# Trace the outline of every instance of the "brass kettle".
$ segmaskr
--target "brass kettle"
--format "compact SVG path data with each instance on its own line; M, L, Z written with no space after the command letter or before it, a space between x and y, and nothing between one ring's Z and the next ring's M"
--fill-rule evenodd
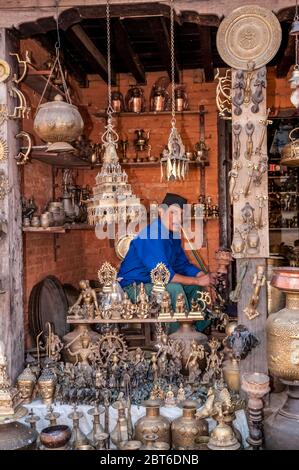
M292 136L295 131L299 131L299 127L295 127L289 134L289 136L290 142L283 147L281 154L281 164L284 165L291 167L299 167L299 137L297 138L292 137Z

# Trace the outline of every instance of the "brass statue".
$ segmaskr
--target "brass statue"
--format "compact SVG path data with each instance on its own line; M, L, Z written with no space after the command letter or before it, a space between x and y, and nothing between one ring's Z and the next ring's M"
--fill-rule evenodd
M117 280L117 271L110 263L106 262L105 262L98 271L98 278L100 283L103 284L103 292L106 293L111 293L112 291L114 282Z
M153 376L154 383L155 382L157 382L158 378L158 370L157 357L157 353L153 352L151 355L151 368Z
M174 314L174 318L177 319L186 318L186 313L185 298L183 293L179 293L177 296L176 301L176 308Z
M97 350L98 349L96 345L92 343L91 339L87 331L80 334L69 343L65 347L70 355L76 357L76 364L80 362L85 365L91 364L89 363L94 361ZM71 344L79 338L81 338L81 347L74 352L73 353L70 349Z
M156 267L152 269L150 274L153 285L152 293L155 294L160 293L165 291L165 285L169 283L170 279L170 273L164 263L158 263Z
M192 298L191 303L191 310L189 313L188 318L193 318L197 320L204 320L204 315L202 310L200 306L198 301L194 298Z
M49 405L53 403L53 402L57 380L57 378L53 371L49 368L45 367L47 368L44 368L41 375L38 380L38 390L43 402L43 404Z
M7 372L7 359L4 353L4 346L1 340L0 343L0 417L14 415L16 408L20 404L19 395L18 391L12 386Z
M171 316L171 303L170 296L169 292L165 291L162 296L162 299L160 307L159 320L160 318L162 322L163 320L164 319L169 319Z
M220 375L221 366L224 356L222 352L218 354L218 350L220 346L220 342L215 338L212 338L208 343L210 347L211 352L206 354L207 363L204 376L203 379L208 382L214 377Z
M183 383L180 383L179 388L177 394L176 400L178 404L179 404L179 403L184 401L186 397L185 396L185 392L184 388Z
M176 402L175 401L174 393L172 389L172 385L170 385L169 384L168 389L165 395L165 406L175 406Z
M88 280L81 280L79 284L81 291L78 299L75 303L69 310L69 315L74 315L74 317L78 318L82 317L88 320L94 319L96 315L97 316L101 316L101 312L100 312L98 304L95 290L90 287Z
M23 403L27 404L31 403L36 383L37 380L35 375L33 373L28 365L18 377L17 380L17 388L21 397L23 401Z
M124 298L122 303L121 316L124 319L128 320L133 318L134 317L134 313L131 307L132 307L132 303L128 297L128 295L126 291L124 294Z
M148 303L149 299L148 296L145 291L144 283L141 283L140 286L140 290L136 300L137 304L140 303Z
M253 286L253 290L248 306L244 309L244 313L245 313L249 320L251 320L259 316L259 311L258 313L257 308L259 301L260 291L263 286L265 285L266 279L266 278L264 274L265 269L264 266L257 266L257 270L255 274L252 282Z
M166 373L166 369L168 364L168 356L167 358L169 351L169 342L167 334L163 333L161 336L160 341L157 345L158 351L157 355L158 363L158 367L159 375L162 376Z
M151 400L158 400L156 399L164 400L165 396L165 394L164 392L157 383L155 383L151 392L150 397Z
M194 339L191 344L191 348L189 356L186 364L186 368L188 368L189 375L188 382L192 384L196 382L201 374L201 370L199 364L204 358L205 356L204 346L202 344L198 344Z

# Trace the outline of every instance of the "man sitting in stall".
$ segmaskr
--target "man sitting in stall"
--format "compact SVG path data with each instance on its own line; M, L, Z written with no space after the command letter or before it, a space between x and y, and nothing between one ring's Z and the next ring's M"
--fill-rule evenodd
M183 206L188 203L186 199L176 194L167 193L158 211L158 218L141 230L131 243L128 252L121 265L118 275L122 287L128 294L130 299L134 301L136 284L144 283L147 294L150 294L152 287L150 273L161 261L166 266L170 273L170 281L167 286L167 290L171 297L172 308L175 309L176 299L179 293L183 294L187 308L191 309L191 300L196 297L199 290L206 289L213 286L215 279L215 274L205 274L196 266L190 263L182 247L180 236ZM201 331L207 326L208 322L204 320L196 322L196 328Z

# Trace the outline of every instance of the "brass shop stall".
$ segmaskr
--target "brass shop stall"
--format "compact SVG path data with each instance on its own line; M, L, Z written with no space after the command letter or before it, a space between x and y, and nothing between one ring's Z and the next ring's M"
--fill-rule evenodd
M27 0L0 7L0 449L71 450L231 450L298 449L299 278L298 172L299 162L299 64L298 60L299 18L298 6L284 0L275 1L275 11L268 0L252 6L234 1L207 1L180 2L90 0L69 2L44 0L43 6L32 6Z

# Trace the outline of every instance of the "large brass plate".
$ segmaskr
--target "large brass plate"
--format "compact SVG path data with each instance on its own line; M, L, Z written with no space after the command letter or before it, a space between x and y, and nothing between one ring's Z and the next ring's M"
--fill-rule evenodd
M0 60L0 82L5 82L8 78L10 75L10 67L8 63L5 60L1 59Z
M235 69L248 70L248 62L254 69L259 68L266 64L274 57L280 46L282 33L280 24L276 16L270 10L253 5L250 5L237 8L221 22L220 26L217 33L217 48L220 55L224 62Z
M129 249L131 241L135 238L134 237L133 235L127 235L123 237L122 237L115 242L115 250L117 257L121 260L123 260L125 257Z

